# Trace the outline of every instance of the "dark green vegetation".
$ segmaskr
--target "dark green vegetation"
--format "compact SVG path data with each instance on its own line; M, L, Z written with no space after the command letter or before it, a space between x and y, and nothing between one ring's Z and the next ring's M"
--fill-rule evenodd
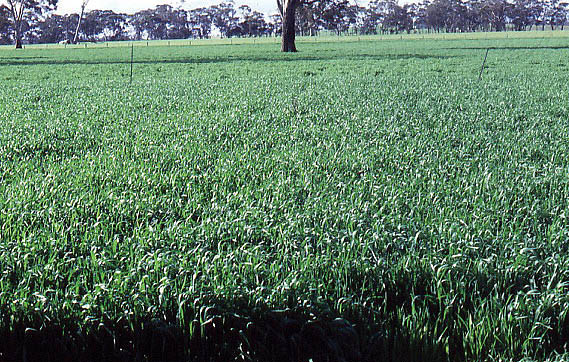
M359 42L302 44L299 54L280 54L275 44L261 45L135 48L134 81L129 87L129 48L0 51L0 329L4 334L58 323L65 333L116 325L135 329L139 321L155 318L180 326L191 335L208 316L202 307L215 306L220 313L234 312L247 316L261 316L267 310L287 308L326 319L341 316L355 323L364 348L370 334L384 348L381 356L424 360L544 359L565 352L569 336L569 41L564 38L538 39L365 41ZM497 47L490 51L482 82L477 80L486 47Z

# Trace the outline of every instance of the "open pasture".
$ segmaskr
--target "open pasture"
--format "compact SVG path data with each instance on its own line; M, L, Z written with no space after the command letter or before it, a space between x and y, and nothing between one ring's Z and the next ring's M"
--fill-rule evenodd
M275 44L134 47L134 76L131 84L129 47L5 50L0 52L0 336L20 340L23 329L60 325L62 334L107 330L115 336L137 328L144 321L161 320L180 328L190 340L200 329L203 337L209 320L232 313L261 320L267 311L289 309L309 320L343 317L356 325L362 354L389 361L563 359L569 335L569 38L507 39L403 39L300 43L298 54L280 54ZM243 356L256 356L247 349L251 333L240 336ZM491 46L482 80L478 80L482 59ZM0 342L0 360L11 351Z

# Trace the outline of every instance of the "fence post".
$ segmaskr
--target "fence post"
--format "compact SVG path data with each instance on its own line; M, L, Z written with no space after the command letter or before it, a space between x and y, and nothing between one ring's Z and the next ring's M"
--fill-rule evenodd
M479 80L483 79L482 78L482 76L485 65L487 59L488 53L490 49L488 48L485 55L480 72L479 76Z
M130 83L132 83L133 73L133 59L134 45L135 44L131 43L131 54L130 71Z

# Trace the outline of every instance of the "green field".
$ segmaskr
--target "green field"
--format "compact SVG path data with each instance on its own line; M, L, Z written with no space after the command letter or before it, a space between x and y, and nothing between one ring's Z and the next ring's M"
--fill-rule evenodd
M545 37L488 36L468 39L456 37L350 38L300 41L298 54L281 54L273 38L258 43L186 45L182 42L165 45L138 43L134 50L133 80L130 84L130 48L120 46L29 48L21 52L2 47L0 58L0 339L15 343L0 345L0 361L9 359L18 344L55 335L80 349L84 345L109 346L114 360L129 360L147 339L139 334L150 328L173 328L180 336L155 338L181 344L179 355L204 360L282 359L277 352L279 337L267 337L271 319L295 320L305 344L318 345L306 330L341 316L354 325L359 337L359 358L369 361L562 360L569 349L569 38L547 32ZM315 346L313 351L302 350L297 357L322 361ZM491 47L482 79L478 79L486 49ZM344 350L344 361L357 360Z

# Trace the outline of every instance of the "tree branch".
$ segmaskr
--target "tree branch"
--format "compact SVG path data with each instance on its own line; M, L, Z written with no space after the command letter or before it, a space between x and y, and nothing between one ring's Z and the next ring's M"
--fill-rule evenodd
M322 0L300 0L300 4L303 5L311 5L321 1Z
M15 23L17 20L16 12L15 9L15 5L13 1L14 0L7 0L11 14Z
M7 0L10 10L14 23L14 27L20 28L20 26L23 16L23 9L24 11L23 3L22 1L18 2L14 0Z

